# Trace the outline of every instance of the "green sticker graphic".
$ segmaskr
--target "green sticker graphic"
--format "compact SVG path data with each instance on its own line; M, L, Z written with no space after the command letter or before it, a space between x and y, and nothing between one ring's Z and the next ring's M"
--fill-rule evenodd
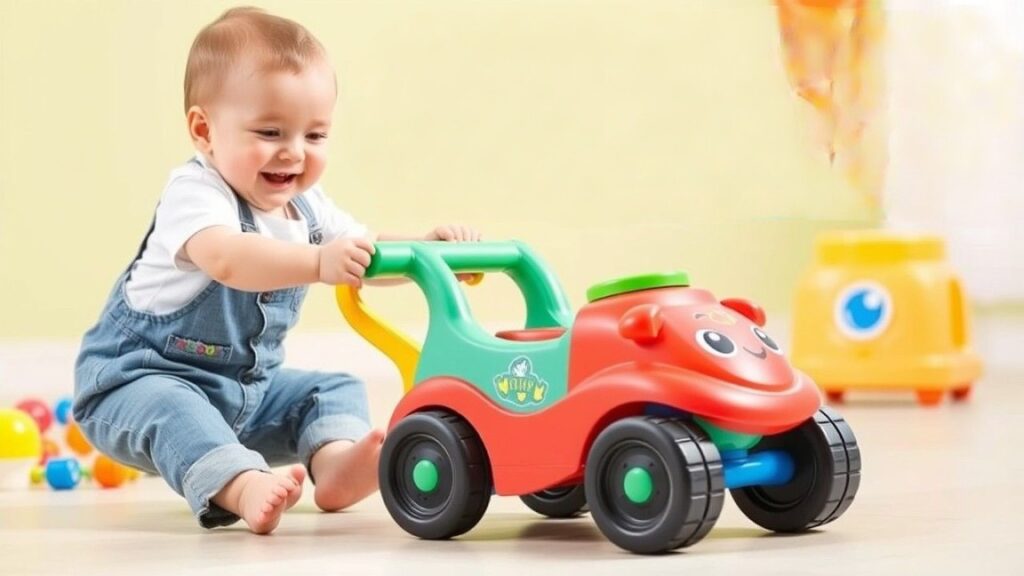
M509 365L507 372L495 376L493 380L497 393L502 400L521 407L542 404L548 391L548 383L533 372L532 362L525 356L517 356Z

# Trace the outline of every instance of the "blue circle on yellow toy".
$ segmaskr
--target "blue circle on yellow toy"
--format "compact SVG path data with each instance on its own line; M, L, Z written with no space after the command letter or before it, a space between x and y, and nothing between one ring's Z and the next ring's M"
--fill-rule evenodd
M843 335L855 340L865 340L874 338L881 334L889 325L893 309L892 299L888 291L879 283L867 281L853 284L842 290L835 304L835 321L838 328Z

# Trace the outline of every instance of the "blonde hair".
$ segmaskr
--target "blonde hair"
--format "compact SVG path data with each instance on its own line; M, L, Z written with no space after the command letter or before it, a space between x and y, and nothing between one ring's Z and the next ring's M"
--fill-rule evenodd
M320 43L306 28L292 20L272 15L258 8L250 7L237 7L228 10L198 33L189 52L184 81L184 104L186 114L192 106L208 102L216 93L223 78L244 57L253 59L260 70L301 72L307 64L326 59L326 51Z

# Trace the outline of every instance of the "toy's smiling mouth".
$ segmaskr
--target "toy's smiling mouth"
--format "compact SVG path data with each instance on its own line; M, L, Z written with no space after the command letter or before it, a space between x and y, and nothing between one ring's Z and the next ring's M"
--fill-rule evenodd
M749 349L744 346L743 349L752 355L759 358L763 360L767 357L767 352L763 346L759 353L756 353Z

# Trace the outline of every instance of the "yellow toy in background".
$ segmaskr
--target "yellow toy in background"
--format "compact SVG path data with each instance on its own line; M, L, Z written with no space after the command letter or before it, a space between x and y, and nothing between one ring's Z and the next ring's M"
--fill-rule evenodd
M0 408L0 491L25 487L29 472L38 462L42 453L42 445L39 427L29 414L17 409Z
M957 400L966 399L981 370L980 358L971 350L968 306L961 284L946 259L944 243L936 236L898 234L880 230L830 232L818 238L814 263L797 285L792 346L792 364L809 374L833 401L840 401L848 389L893 390L914 390L921 405L938 405L947 391Z

